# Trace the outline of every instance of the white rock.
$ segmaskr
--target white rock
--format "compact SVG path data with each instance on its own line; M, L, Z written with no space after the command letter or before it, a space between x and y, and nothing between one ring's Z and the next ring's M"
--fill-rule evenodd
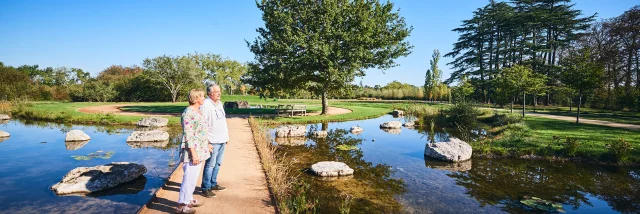
M472 152L472 147L468 144L460 139L454 138L450 138L450 141L444 142L431 143L427 143L425 150L425 156L436 159L441 160L453 162L458 162L467 160L471 158Z
M4 114L0 114L0 120L9 120L12 118L8 115Z
M311 169L316 175L324 177L329 176L341 176L352 175L354 171L353 169L352 169L344 163L340 162L332 161L322 161L324 162L319 162L311 166Z
M170 136L169 136L168 132L160 130L154 130L152 131L135 131L128 137L126 141L129 142L151 142L168 141Z
M328 136L328 132L326 131L314 131L313 133L312 131L312 135L315 137L320 138L324 138Z
M81 130L70 130L66 135L65 141L86 141L91 139L88 135Z
M114 163L92 167L79 167L72 170L65 175L60 182L52 186L51 188L55 193L60 195L67 194L86 194L114 187L120 184L129 182L144 174L147 170L145 166L140 164L124 162L114 162Z
M6 138L11 136L10 133L0 130L0 138Z
M399 121L387 121L389 122L385 122L381 124L380 123L380 128L385 129L400 129L402 127L402 123Z
M361 127L357 126L354 126L350 128L350 132L354 134L358 134L363 132L364 131Z
M168 120L167 118L159 117L147 117L149 118L144 118L139 121L138 121L136 125L142 127L162 127L167 126L168 122Z
M285 126L281 126L276 129L276 137L303 137L305 136L307 131L305 126L299 125L283 125Z
M408 127L414 127L415 125L415 121L407 121L409 122L405 122L403 125L403 126Z

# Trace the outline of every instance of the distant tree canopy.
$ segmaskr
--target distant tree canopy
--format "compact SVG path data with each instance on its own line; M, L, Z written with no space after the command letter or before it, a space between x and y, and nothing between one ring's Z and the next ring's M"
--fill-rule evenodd
M459 33L459 37L452 50L444 56L454 59L449 65L454 69L447 83L466 81L473 87L473 93L468 97L474 100L487 103L496 103L501 105L519 100L521 104L529 99L534 106L540 102L546 105L571 105L576 102L580 105L588 104L592 107L620 110L640 110L640 6L635 6L616 18L594 22L595 14L583 16L581 11L574 8L574 4L569 0L548 1L544 0L516 0L507 2L490 1L487 5L474 11L471 18L463 21L461 26L452 30ZM506 95L514 91L504 78L505 70L518 65L525 66L544 81L519 96ZM585 69L600 66L605 70L601 73L593 72L589 78L593 77L602 80L604 84L598 84L588 81L592 87L581 95L575 84L581 81L566 78L571 72L586 73ZM583 57L588 48L588 61L594 65L580 66L574 63L585 63L576 60L577 54ZM523 73L515 73L513 81L522 81ZM529 71L519 68L517 72Z
M195 58L196 53L183 56L162 56L144 60L145 68L135 65L127 67L119 65L113 65L106 68L94 77L81 69L63 67L53 68L49 67L42 69L37 65L25 65L17 67L6 66L0 61L0 100L14 100L18 99L29 100L85 101L97 101L101 102L114 101L126 102L151 101L184 101L186 93L193 88L203 88L205 79L209 79L223 86L227 93L233 93L236 89L239 94L244 86L243 93L251 92L250 88L242 83L241 78L246 72L246 66L236 61L220 57L221 60L214 62L229 66L214 71L208 70L206 74L213 77L206 78L200 61Z
M246 81L250 84L270 91L293 90L303 89L322 96L322 114L325 114L328 107L328 98L329 92L346 88L354 79L365 75L364 70L370 68L386 69L396 66L394 59L408 55L412 47L406 40L413 27L408 27L398 11L394 11L392 2L381 3L377 0L368 1L334 0L319 1L313 0L263 0L256 3L258 7L263 13L262 17L266 26L257 29L259 35L253 43L247 42L250 49L255 55L255 61L251 63Z

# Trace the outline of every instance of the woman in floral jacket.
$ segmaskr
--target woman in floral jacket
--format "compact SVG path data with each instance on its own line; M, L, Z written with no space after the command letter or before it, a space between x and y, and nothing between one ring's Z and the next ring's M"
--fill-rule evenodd
M178 206L175 213L195 213L194 207L202 206L202 203L192 197L195 189L197 180L201 171L201 164L210 157L211 147L206 137L206 122L198 107L204 103L204 91L200 89L194 89L189 92L189 105L184 111L181 118L183 133L181 148L181 159L183 163L183 167L184 173L179 195Z

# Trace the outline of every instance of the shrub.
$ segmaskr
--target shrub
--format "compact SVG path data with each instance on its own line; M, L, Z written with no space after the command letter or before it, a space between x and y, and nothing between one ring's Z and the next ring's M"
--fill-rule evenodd
M476 107L471 104L473 103L467 102L456 102L453 106L443 111L443 113L449 126L460 127L470 130L476 128L477 124L477 118L480 113Z
M576 153L581 144L577 139L573 138L567 137L563 145L564 147L565 155L571 156L575 156ZM556 136L554 136L554 139L556 139Z
M620 163L623 163L628 161L630 157L630 153L633 149L632 144L628 142L621 138L617 141L613 141L615 142L606 145L607 148L613 157L615 157L616 161Z
M513 114L509 113L507 114L498 114L497 112L492 116L491 120L494 125L501 125L499 126L506 125L519 123L521 122L523 118L521 115L517 114Z

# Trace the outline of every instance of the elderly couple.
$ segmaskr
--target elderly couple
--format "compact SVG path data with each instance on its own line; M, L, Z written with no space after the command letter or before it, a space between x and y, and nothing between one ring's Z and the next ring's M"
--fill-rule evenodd
M216 182L218 172L222 162L225 147L229 139L228 129L226 121L224 108L220 100L221 92L219 85L207 86L207 97L205 100L205 93L200 89L194 89L189 92L189 105L182 114L181 120L183 129L183 136L181 146L181 157L184 173L181 185L176 213L195 213L194 207L202 206L202 202L194 198L193 195L200 172L201 164L204 163L203 177L201 186L202 190L201 195L208 198L217 196L213 191L221 191L227 189Z

